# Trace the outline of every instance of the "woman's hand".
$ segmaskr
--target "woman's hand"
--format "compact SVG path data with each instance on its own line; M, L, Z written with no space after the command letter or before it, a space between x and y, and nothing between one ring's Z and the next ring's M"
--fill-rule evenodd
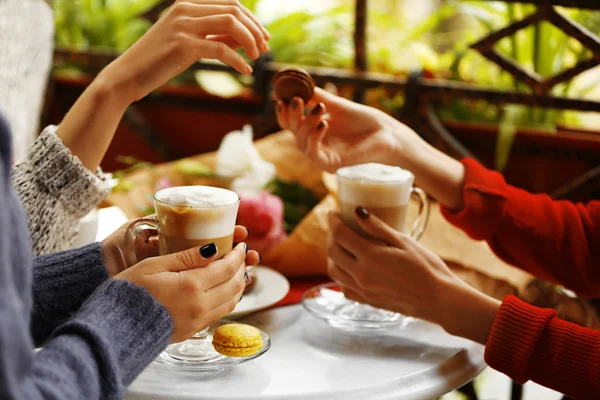
M330 216L330 230L328 251L330 259L328 271L331 277L341 285L346 296L353 300L406 315L423 319L439 324L449 332L485 344L500 303L470 287L453 274L443 261L434 253L426 249L407 235L394 230L364 209L359 209L355 216L360 226L373 240L366 239L345 225L336 212Z
M110 277L114 276L132 266L128 264L126 255L125 242L126 233L128 228L135 219L127 222L101 242L103 252L105 265ZM158 256L158 231L151 229L146 229L136 236L135 248L136 254L136 259L141 261L147 258ZM234 243L245 241L248 235L248 230L242 226L236 226L234 232ZM247 265L253 265L258 264L260 257L256 251L252 250L248 252L246 259Z
M178 0L156 24L135 44L101 72L68 112L58 129L57 134L65 145L92 172L96 171L128 106L133 102L145 96L185 70L201 58L218 59L245 74L251 73L252 69L234 49L243 48L250 58L256 59L260 53L268 51L268 33L259 21L236 0Z
M245 273L246 247L245 243L241 243L221 260L213 261L217 253L216 247L206 258L201 255L199 247L182 252L160 257L149 258L116 275L114 279L127 280L145 289L160 303L165 307L172 317L174 326L171 342L179 342L187 339L233 311L240 299L246 286Z
M288 106L282 101L277 101L276 112L279 125L284 129L290 130L296 135L298 148L316 163L322 169L333 173L342 166L373 162L395 165L402 160L394 158L404 141L421 140L413 131L388 115L376 109L355 103L317 88L311 102L313 106L305 117L305 105L301 98L295 97Z
M240 54L234 51L242 47L248 57L254 60L262 53L266 53L269 49L267 42L269 34L257 18L236 0L177 0L174 4L143 37L102 72L99 78L111 82L121 89L122 94L130 103L145 96L185 70L202 58L218 60L234 68L242 74L250 74L252 69Z
M295 97L287 107L283 101L277 101L276 112L279 124L282 128L290 130L296 135L298 148L322 169L333 173L342 166L373 162L399 166L412 172L415 176L415 182L428 193L451 209L461 209L463 205L462 193L464 178L464 168L462 164L431 146L423 140L411 129L380 110L355 103L317 88L311 101L314 105L305 117L305 106L301 98Z

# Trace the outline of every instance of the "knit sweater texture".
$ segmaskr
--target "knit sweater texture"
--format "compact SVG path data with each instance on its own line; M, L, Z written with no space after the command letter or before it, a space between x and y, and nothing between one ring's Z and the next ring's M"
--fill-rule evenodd
M466 171L463 197L466 206L457 213L443 207L442 211L448 220L462 229L474 239L487 241L494 252L505 261L527 271L540 278L562 285L585 297L600 297L600 201L591 201L586 204L576 204L566 201L555 201L545 194L532 194L506 184L501 174L486 169L473 160L467 158L463 161ZM559 319L555 310L534 307L513 296L508 296L501 305L486 345L486 361L493 368L522 383L530 380L578 399L600 399L600 331L581 327L572 323Z
M79 220L96 207L110 193L110 176L103 173L99 168L95 174L91 173L70 151L55 134L57 127L49 126L37 139L22 162L13 167L12 180L16 192L22 202L26 212L35 256L69 249L78 233Z
M39 121L48 79L52 64L54 25L52 10L43 0L0 0L0 109L8 120L13 135L14 155L16 161L23 160L39 132Z
M120 399L131 382L168 344L173 328L169 313L144 289L125 281L108 279L100 244L95 244L79 249L33 259L24 211L10 184L10 169L12 157L12 144L7 121L0 114L0 399L32 400L43 399ZM42 350L36 352L34 347L42 345Z
M13 184L24 205L28 219L34 255L46 254L71 248L79 229L79 219L94 209L110 192L109 176L103 174L99 168L95 175L84 167L55 134L57 128L51 125L36 139L38 132L38 123L43 102L46 84L52 63L53 37L53 18L51 8L42 0L0 0L0 110L7 119L13 135L14 160L18 163L13 169Z

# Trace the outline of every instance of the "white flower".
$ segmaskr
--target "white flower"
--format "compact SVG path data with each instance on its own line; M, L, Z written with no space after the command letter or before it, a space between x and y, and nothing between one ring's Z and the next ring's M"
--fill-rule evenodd
M217 160L216 173L221 176L227 178L232 179L231 189L239 194L257 194L261 192L267 184L275 178L276 174L276 168L273 164L263 160L255 147L253 143L253 134L251 125L245 125L241 131L236 131L228 133L223 139L217 153Z

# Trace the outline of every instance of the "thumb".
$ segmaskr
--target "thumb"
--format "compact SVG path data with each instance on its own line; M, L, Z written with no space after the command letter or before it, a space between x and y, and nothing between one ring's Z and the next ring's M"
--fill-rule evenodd
M359 206L355 211L355 217L361 229L368 235L374 239L380 240L388 245L400 248L405 248L405 235L395 230L364 208Z
M197 247L176 253L170 254L162 257L166 271L179 272L206 266L216 259L218 251L216 244L212 243L201 247Z

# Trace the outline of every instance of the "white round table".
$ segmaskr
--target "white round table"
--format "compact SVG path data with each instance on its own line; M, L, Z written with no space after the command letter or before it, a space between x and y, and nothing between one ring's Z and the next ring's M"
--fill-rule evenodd
M127 399L351 399L431 399L442 395L469 382L486 367L483 358L483 346L445 333L439 326L414 319L405 329L383 334L353 334L335 329L307 313L300 304L257 313L242 320L258 327L271 335L272 348L261 357L215 375L165 370L153 364L146 369L130 387Z

